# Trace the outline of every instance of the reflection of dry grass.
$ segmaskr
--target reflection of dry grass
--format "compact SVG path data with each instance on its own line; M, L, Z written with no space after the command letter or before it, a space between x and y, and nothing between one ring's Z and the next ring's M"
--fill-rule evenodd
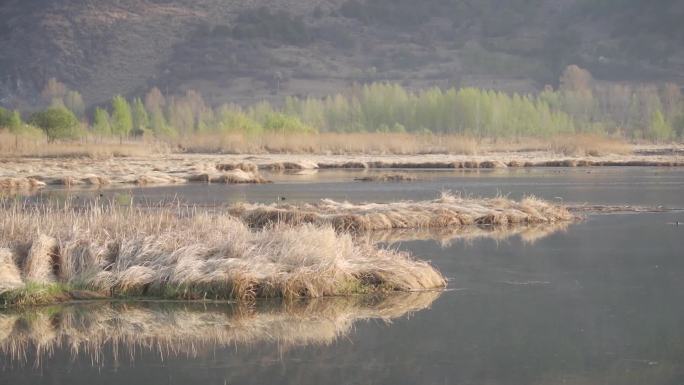
M329 226L303 225L296 226L284 225L255 232L250 231L243 223L227 214L200 212L190 208L161 208L154 210L94 206L85 208L23 207L12 203L0 207L0 246L12 249L14 263L22 267L25 282L35 284L58 284L94 290L105 295L123 295L202 299L273 297L320 297L372 291L407 291L445 287L445 279L427 263L412 259L407 254L378 248L366 243L355 242L350 234L339 234ZM16 299L16 291L5 292L4 299L17 304L35 294L30 290Z
M261 228L273 223L299 224L304 223L329 224L340 231L357 230L372 230L406 228L435 228L468 225L498 225L552 223L569 221L575 218L564 207L531 197L526 198L519 202L500 197L492 199L470 199L443 193L441 198L433 201L414 202L409 201L386 203L373 203L357 204L327 200L314 204L293 205L289 204L242 204L234 207L233 211L251 226Z
M216 347L251 345L261 342L278 344L282 348L297 346L329 344L349 333L357 321L371 319L392 320L429 307L440 294L438 291L415 293L397 293L385 296L356 296L277 303L258 303L253 307L229 304L197 306L193 304L175 305L160 303L137 304L113 303L88 304L46 308L37 308L22 312L0 313L0 352L11 360L21 363L31 356L39 360L50 356L57 348L68 349L74 355L82 353L90 357L93 363L101 363L107 348L111 348L114 354L123 353L131 357L137 352L144 350L157 351L164 356L181 354L193 356Z
M388 244L422 240L435 240L443 247L447 247L457 241L470 242L480 239L493 239L497 241L502 241L514 237L519 237L524 243L532 244L552 234L567 230L568 222L549 224L516 225L498 226L462 226L443 228L401 229L369 231L357 235L370 243L384 243Z

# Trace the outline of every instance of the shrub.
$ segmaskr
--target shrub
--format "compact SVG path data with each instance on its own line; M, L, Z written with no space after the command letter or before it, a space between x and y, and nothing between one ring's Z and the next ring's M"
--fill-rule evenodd
M301 121L298 117L279 113L274 112L267 114L264 120L264 128L266 131L270 131L278 133L312 133L317 132L317 130Z
M30 122L45 132L49 142L62 139L74 139L79 137L79 121L73 113L67 109L58 107L56 108L50 108L44 111L38 112L33 115Z

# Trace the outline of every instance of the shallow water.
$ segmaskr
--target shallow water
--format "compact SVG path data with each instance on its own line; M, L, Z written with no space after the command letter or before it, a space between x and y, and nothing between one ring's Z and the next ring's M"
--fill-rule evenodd
M397 200L423 200L436 198L440 192L447 190L477 197L490 197L498 195L507 195L516 199L529 194L560 202L604 204L659 205L672 208L684 208L684 168L653 168L629 167L595 168L543 168L488 170L364 170L305 170L303 175L291 174L264 174L266 178L275 182L271 184L256 185L190 184L170 186L80 190L46 189L33 195L34 199L62 199L66 197L85 199L100 197L128 202L129 197L139 203L156 204L163 200L174 200L197 205L220 205L238 202L276 202L278 197L284 197L289 202L314 201L324 198L338 200L383 202ZM418 177L418 182L356 182L354 178L370 175L392 174L405 173Z
M412 240L412 236L379 239L408 239L392 245L432 261L450 280L450 290L408 309L393 309L391 323L384 322L372 300L358 299L354 306L316 302L305 313L287 312L287 322L273 323L283 312L253 308L243 323L218 322L212 317L217 306L191 307L199 322L178 330L207 330L237 332L246 330L251 339L220 340L214 337L207 346L186 335L170 345L176 350L139 346L130 354L144 333L115 345L101 345L97 360L81 348L77 355L72 348L74 337L43 356L36 368L36 355L30 352L19 362L6 353L1 358L0 383L23 384L201 384L325 384L329 383L352 384L684 384L684 225L674 227L673 222L684 222L684 212L649 214L591 215L584 221L532 241L518 235L503 239L477 238L447 242ZM425 183L345 183L359 173L338 171L303 177L300 181L261 186L187 186L133 190L138 200L158 200L177 194L182 201L210 204L241 200L266 201L273 195L285 195L291 200L312 200L324 197L360 201L433 198L441 189L462 190L487 197L500 192L518 196L528 192L551 199L558 196L568 201L610 204L663 205L684 208L684 171L657 169L562 169L467 173L419 172ZM153 319L161 325L171 319L177 322L186 305L166 305ZM342 325L332 339L314 326L325 322ZM46 325L54 326L68 319L53 309ZM288 336L306 335L293 345ZM95 323L89 322L76 329L89 330ZM190 353L184 348L195 343L198 349ZM30 327L24 322L15 326L19 331ZM217 307L227 312L231 305L224 304ZM94 311L80 304L83 313ZM103 195L122 193L104 190ZM44 344L52 334L46 330Z

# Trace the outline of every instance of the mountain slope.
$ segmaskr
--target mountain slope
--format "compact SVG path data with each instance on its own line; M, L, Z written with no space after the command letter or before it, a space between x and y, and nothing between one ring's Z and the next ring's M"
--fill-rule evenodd
M673 0L646 2L634 0L425 0L418 2L410 0L228 0L5 0L0 6L0 104L12 107L29 108L40 104L40 91L51 76L81 92L88 104L102 103L114 94L138 94L154 85L171 94L197 88L210 103L231 102L245 103L262 99L281 100L286 95L325 95L354 82L389 80L411 87L469 85L525 92L553 83L564 66L574 63L587 67L600 79L618 81L665 81L684 82L684 10L684 2Z

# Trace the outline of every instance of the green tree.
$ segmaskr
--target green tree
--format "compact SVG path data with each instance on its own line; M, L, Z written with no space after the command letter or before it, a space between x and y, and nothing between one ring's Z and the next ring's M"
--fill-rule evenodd
M121 138L128 136L131 132L133 127L133 119L130 105L126 99L119 95L117 95L112 100L111 130L114 135L118 135Z
M112 132L109 113L104 109L97 107L94 113L92 130L95 134L102 136L108 136L112 134Z
M684 112L674 119L673 129L674 127L676 135L679 139L684 139Z
M135 98L133 102L133 109L132 114L134 135L141 135L150 128L150 121L149 116L144 104L140 98Z
M80 93L76 91L68 90L63 99L63 103L65 107L72 111L76 116L81 117L85 114L85 104L82 97Z
M672 138L673 134L673 130L669 123L665 120L664 116L659 109L653 113L650 126L649 135L650 139L655 140L668 140Z
M69 110L65 108L51 108L34 114L31 119L31 123L45 132L49 142L53 142L59 139L76 139L79 135L79 122L76 116Z
M9 128L9 122L11 114L12 113L8 110L4 108L0 107L0 129L7 128Z
M15 110L13 111L12 111L7 122L7 126L12 133L19 133L23 127L23 123L19 111Z
M150 118L150 126L155 136L162 137L164 136L169 137L173 137L177 135L176 131L168 125L161 109L157 108L151 111Z
M317 131L314 128L303 123L298 117L275 112L271 112L265 117L263 126L266 131L270 131L276 133L286 134L293 133L313 133Z

